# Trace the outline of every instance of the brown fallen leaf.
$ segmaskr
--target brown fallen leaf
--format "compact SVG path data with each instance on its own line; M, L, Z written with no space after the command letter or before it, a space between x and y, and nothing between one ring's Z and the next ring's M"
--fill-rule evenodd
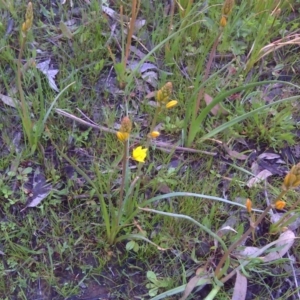
M222 144L225 150L230 156L230 157L241 160L245 160L248 159L248 156L238 152L230 149L224 142L223 144Z
M226 115L228 115L228 113L220 104L216 104L211 110L211 113L215 116L219 114ZM208 105L212 102L213 98L209 95L208 94L204 94L204 98L206 105Z
M20 104L19 100L12 98L12 97L1 94L0 95L0 100L7 105L15 108L17 103L18 106L19 104L20 106Z
M201 276L203 277L197 276L193 276L186 285L186 287L183 296L178 300L186 300L191 293L195 287L199 285L199 281L203 281L203 286L210 282L210 280L206 277L208 276Z

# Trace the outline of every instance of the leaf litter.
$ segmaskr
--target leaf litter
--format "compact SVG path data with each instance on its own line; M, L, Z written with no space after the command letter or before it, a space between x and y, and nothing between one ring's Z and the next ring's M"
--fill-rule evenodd
M59 90L55 82L55 77L59 71L60 70L55 69L51 69L50 66L51 59L48 59L44 61L37 64L36 67L37 69L43 73L46 77L48 81L50 87L57 92L59 92Z
M32 182L32 188L30 191L29 196L27 200L24 208L19 211L22 212L27 208L30 207L35 207L39 205L50 193L52 189L52 185L51 183L47 183L46 180L45 175L40 171L42 170L38 167L37 167L34 172Z

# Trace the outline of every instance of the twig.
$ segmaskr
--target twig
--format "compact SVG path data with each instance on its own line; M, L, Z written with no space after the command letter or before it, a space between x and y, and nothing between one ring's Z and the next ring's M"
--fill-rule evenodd
M162 151L166 151L170 150L177 151L193 153L199 153L208 155L212 156L216 156L218 154L215 152L211 152L200 150L184 147L177 146L173 144L171 144L164 142L159 141L151 140L151 145ZM72 119L77 122L101 131L109 133L116 134L117 131L108 128L103 126L88 122L82 119L63 110L58 108L54 110L59 114L69 118ZM133 138L138 141L142 140L142 138L135 136L132 135Z

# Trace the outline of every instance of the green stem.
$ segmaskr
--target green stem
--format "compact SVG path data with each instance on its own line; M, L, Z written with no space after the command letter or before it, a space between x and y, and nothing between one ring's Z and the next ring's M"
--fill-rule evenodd
M128 159L128 141L125 141L123 144L123 150L122 169L122 179L120 189L120 197L118 205L118 214L116 227L120 225L121 214L122 216L123 211L122 206L124 199L123 200L124 195L125 181L128 175L127 169Z
M25 34L23 35L25 36L21 36L21 42L20 49L17 62L17 83L21 104L21 115L23 126L24 129L29 143L31 147L31 149L34 145L34 143L32 135L32 125L33 125L31 121L27 104L25 100L24 92L22 87L21 72L21 61L26 41L27 35L22 32L21 35Z
M105 201L104 199L102 189L100 192L99 189L101 187L100 182L99 187L95 185L95 184L83 170L79 167L66 155L62 152L54 142L51 138L51 143L55 148L58 153L69 163L70 163L73 168L93 187L100 202L101 207L101 211L105 223L106 233L109 242L111 245L114 241L115 237L112 233L110 220Z

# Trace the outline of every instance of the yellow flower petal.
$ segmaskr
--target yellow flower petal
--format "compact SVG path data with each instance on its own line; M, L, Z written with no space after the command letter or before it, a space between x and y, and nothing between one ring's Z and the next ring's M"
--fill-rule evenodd
M123 142L127 141L129 137L129 133L125 132L121 132L119 130L116 134L118 139L119 139L119 141Z
M177 105L178 101L176 100L172 100L170 101L166 104L166 108L169 109Z
M145 162L145 157L146 159L148 149L146 148L142 148L142 146L138 146L137 148L133 149L132 157L135 161L142 162L142 163Z

